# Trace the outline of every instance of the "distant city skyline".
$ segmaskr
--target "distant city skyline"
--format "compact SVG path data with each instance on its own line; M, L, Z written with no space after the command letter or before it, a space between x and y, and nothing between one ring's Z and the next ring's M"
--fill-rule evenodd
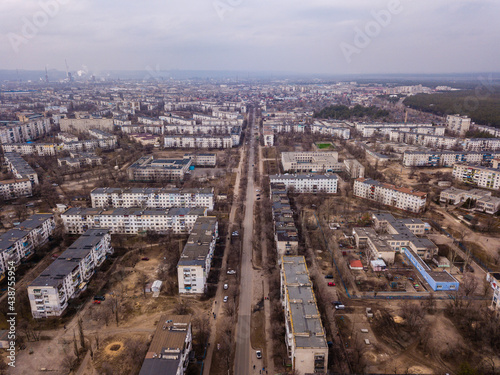
M97 74L105 70L131 70L155 72L175 69L184 70L210 70L285 72L301 74L373 74L499 72L500 51L497 46L500 26L495 20L500 10L500 3L490 0L444 0L440 1L378 0L339 1L313 0L308 2L229 0L179 2L152 0L145 2L119 1L115 0L78 2L67 0L8 0L0 3L0 52L3 56L0 69L42 70L46 67L66 71L65 60L70 70Z

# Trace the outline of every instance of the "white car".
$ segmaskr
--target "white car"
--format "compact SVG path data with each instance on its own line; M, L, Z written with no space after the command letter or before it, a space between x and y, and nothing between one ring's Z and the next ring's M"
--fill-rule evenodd
M225 303L229 302L228 301L228 296L224 296L223 301Z
M228 284L226 284L228 283L224 284L223 289L226 290L228 289Z
M228 270L227 273L228 274L232 275L237 273L236 272L235 270Z
M257 351L256 349L256 355L257 359L261 359L262 357L262 352L259 348Z

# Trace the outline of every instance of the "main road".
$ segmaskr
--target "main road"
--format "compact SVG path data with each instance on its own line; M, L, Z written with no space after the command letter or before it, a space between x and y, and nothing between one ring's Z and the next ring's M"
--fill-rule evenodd
M248 178L245 203L245 214L243 222L243 241L240 272L240 288L238 314L238 318L236 330L236 344L235 353L234 374L241 375L250 375L252 349L250 343L250 331L251 309L253 297L253 287L252 244L254 221L254 204L255 196L254 175L255 151L254 147L255 139L254 134L256 109L254 106L251 120L248 125L250 128L247 134L250 136L249 145L249 151L247 160L248 166Z

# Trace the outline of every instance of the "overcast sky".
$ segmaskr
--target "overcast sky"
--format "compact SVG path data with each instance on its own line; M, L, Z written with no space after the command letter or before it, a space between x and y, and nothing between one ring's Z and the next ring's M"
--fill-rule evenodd
M41 70L45 67L65 70L65 57L72 71L86 67L93 72L104 70L192 69L199 70L280 71L303 73L350 74L379 73L446 73L499 71L500 55L500 2L496 0L399 0L364 0L128 0L0 0L0 69L32 69ZM375 21L374 12L390 14L390 20ZM360 31L366 31L372 36L360 37Z

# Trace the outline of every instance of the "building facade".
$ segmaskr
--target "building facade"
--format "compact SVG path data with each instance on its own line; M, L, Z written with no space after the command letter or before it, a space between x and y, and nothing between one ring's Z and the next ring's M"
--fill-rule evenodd
M190 235L181 255L177 266L179 294L203 294L206 290L206 284L215 248L216 241L218 237L218 223L216 217L199 217L192 228Z
M385 183L370 179L356 179L354 183L353 194L354 196L366 199L403 210L415 213L423 212L427 201L427 194L423 192L418 191Z
M116 208L123 207L127 208L134 207L157 208L186 207L194 208L197 207L203 207L213 211L214 205L214 195L213 188L188 188L184 189L172 188L114 188L106 187L104 188L96 188L90 194L92 203L92 207L112 207Z
M175 207L167 209L120 208L107 209L97 208L71 208L60 215L63 222L66 232L72 234L82 234L89 229L96 228L109 228L111 234L140 234L148 231L152 231L163 234L168 233L189 233L193 226L199 216L206 216L206 208L184 208Z
M68 306L69 300L76 297L84 290L95 271L104 261L108 255L114 253L111 244L111 237L107 229L92 229L87 231L44 270L27 288L32 314L35 319L61 315Z
M152 155L146 156L140 158L127 169L129 180L134 181L159 181L182 180L192 164L192 160L190 156L179 159L153 159Z
M270 180L270 183L281 183L285 185L287 190L292 187L294 192L303 193L328 193L333 194L337 193L338 181L338 177L336 174L314 175L292 175L273 175L269 176Z
M469 164L456 164L453 166L453 170L452 174L455 179L467 184L480 187L485 188L496 190L500 190L500 169L496 169L485 167Z

